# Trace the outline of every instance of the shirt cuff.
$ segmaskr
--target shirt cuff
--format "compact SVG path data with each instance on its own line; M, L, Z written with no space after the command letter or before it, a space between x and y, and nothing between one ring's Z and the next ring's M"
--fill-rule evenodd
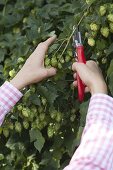
M13 85L6 81L0 88L0 103L3 108L8 112L9 112L14 105L18 102L23 95L20 91L13 86Z
M113 98L105 94L97 93L99 94L95 94L91 97L88 110L88 114L87 117L86 122L89 122L91 124L95 122L101 121L106 124L107 123L112 123L113 126Z

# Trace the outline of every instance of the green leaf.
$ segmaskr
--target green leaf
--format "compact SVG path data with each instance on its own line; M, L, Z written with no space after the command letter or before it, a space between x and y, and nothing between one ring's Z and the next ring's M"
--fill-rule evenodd
M109 77L108 80L109 85L108 83L108 85L111 93L113 97L113 72L112 72Z
M45 141L44 137L43 137L41 132L37 129L32 129L29 131L30 135L30 142L33 142L34 140L34 145L36 149L40 152L44 145Z
M106 51L107 55L107 56L111 54L113 51L113 42Z
M0 49L0 63L3 61L6 53L6 50L2 49Z
M56 91L55 87L53 87L49 84L50 85L46 87L44 86L39 85L37 89L39 93L40 94L46 98L50 105L53 104L58 95L57 93L57 89Z
M41 102L38 95L36 94L32 94L34 95L31 95L29 99L31 103L32 103L39 106L41 105Z
M110 65L107 72L107 76L110 76L111 73L113 73L113 58L110 63Z
M36 149L37 149L40 153L44 145L45 141L43 137L40 137L36 142L35 140L34 145Z

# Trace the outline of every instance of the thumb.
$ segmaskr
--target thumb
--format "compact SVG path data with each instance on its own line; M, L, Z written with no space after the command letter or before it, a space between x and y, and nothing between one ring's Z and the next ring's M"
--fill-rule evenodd
M57 71L56 68L52 67L48 69L46 69L47 73L47 77L54 76L55 75Z

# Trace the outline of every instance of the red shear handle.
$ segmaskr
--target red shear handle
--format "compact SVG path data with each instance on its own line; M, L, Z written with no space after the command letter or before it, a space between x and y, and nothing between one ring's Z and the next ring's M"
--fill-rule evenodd
M78 98L80 102L82 102L84 98L85 88L85 86L80 78L78 74L77 73L77 77L78 91ZM81 45L76 48L78 62L85 63L86 65L86 61L84 53L84 47Z

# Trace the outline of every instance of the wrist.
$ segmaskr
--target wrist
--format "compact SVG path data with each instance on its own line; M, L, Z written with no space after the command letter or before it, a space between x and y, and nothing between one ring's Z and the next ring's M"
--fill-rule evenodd
M19 90L24 89L22 88L26 87L27 83L26 85L24 76L19 73L18 73L10 82L13 86Z
M101 84L98 83L97 85L93 87L91 91L91 95L98 94L96 93L108 94L107 86L106 83L99 83Z

